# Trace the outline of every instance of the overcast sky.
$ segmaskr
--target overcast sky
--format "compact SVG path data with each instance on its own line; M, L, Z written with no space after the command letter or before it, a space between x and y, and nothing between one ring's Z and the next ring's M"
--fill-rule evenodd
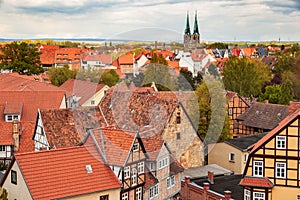
M300 0L188 0L87 0L0 0L0 38L91 38L102 38L109 39L114 38L145 40L173 40L180 41L184 31L187 11L190 13L190 21L191 29L193 29L195 9L198 14L198 22L202 41L262 41L279 40L279 36L282 41L300 40Z

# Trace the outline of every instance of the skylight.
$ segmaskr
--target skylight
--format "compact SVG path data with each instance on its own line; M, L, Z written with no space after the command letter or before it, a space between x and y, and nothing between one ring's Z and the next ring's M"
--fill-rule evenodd
M86 165L86 169L87 173L92 173L93 171L91 165Z

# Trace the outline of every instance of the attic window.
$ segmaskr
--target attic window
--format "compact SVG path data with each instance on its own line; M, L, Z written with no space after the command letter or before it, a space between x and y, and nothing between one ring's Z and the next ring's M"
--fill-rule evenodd
M176 123L179 124L181 123L181 117L180 116L176 116Z
M135 143L133 146L133 151L138 151L139 147L138 143Z
M86 165L86 169L87 173L92 173L93 171L91 165Z

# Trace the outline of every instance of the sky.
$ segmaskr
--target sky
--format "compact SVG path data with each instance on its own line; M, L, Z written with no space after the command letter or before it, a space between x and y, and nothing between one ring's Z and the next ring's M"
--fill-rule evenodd
M108 40L113 39L147 40L168 41L182 41L185 27L187 13L189 11L191 32L193 28L196 9L197 11L198 21L201 41L279 41L300 41L300 0L188 0L77 0L0 0L0 38L13 38L18 39L41 38L103 38Z

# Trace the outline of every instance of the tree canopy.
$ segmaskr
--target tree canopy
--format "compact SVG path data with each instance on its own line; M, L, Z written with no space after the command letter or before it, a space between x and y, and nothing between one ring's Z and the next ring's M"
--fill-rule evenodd
M63 83L69 79L75 79L77 71L73 70L70 70L68 65L65 65L61 68L51 68L48 73L49 73L50 78L50 82L54 85L59 86L63 84Z
M119 81L119 76L116 72L116 71L112 69L107 72L102 73L102 75L101 75L99 83L107 85L110 87L116 85Z
M241 58L233 57L226 62L225 68L223 72L223 79L226 90L228 90L236 92L242 96L247 97L258 97L261 92L263 85L271 79L269 67L265 65L260 61L256 60L250 60L246 58Z
M40 64L40 53L36 47L34 46L28 46L30 45L24 42L19 43L17 42L13 42L8 44L4 46L0 47L0 69L7 70L11 70L20 74L24 74L28 75L37 74L44 72L44 71Z

